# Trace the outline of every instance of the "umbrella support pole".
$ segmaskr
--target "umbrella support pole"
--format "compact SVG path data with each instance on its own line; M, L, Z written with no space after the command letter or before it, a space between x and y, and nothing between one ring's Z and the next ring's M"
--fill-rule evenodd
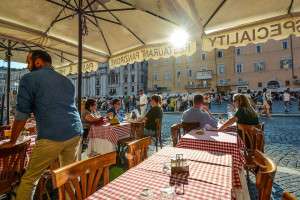
M7 116L6 120L6 124L9 125L10 121L10 90L10 84L11 68L11 55L12 57L11 50L11 42L9 39L8 43L7 52L6 51L7 67L7 81L6 96L7 94L6 103L6 118Z
M0 121L0 125L3 125L4 109L5 99L5 95L4 93L1 97L1 109L0 113L1 111Z
M78 14L78 86L77 90L78 106L78 110L81 116L81 107L82 89L82 39L83 35L82 18L83 14L82 7L82 0L79 0L78 5L79 5Z

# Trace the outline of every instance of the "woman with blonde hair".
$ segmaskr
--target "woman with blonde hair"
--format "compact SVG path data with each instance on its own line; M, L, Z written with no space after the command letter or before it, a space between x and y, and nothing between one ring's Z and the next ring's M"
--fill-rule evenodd
M248 98L243 94L237 94L233 96L233 101L234 105L237 110L237 111L234 116L226 121L218 130L221 131L225 130L226 128L230 126L236 122L239 124L254 125L258 125L259 123L258 115L253 107L250 102Z

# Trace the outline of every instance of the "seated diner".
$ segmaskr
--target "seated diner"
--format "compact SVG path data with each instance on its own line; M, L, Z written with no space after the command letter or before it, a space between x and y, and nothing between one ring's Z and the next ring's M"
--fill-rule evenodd
M204 102L204 98L203 95L199 94L194 96L193 105L194 106L185 111L184 112L182 116L182 122L185 123L199 123L200 127L198 128L203 128L207 125L211 126L213 128L217 128L218 122L207 110L208 109L202 109L207 107L205 106Z
M142 120L145 121L145 126L144 135L149 136L155 136L156 126L155 120L158 119L161 121L162 121L163 113L161 106L162 100L161 96L155 94L155 95L152 96L150 101L151 107L152 108L148 111L146 115Z
M87 139L87 134L88 136L89 129L92 124L97 124L101 125L103 122L103 116L102 118L98 112L97 114L97 107L96 100L92 99L88 99L85 103L85 109L82 114L81 118L83 125L84 131L83 138L84 144Z
M252 107L250 102L248 98L243 94L236 94L235 96L234 94L233 100L234 106L237 110L234 116L226 121L219 129L219 131L223 131L224 130L235 123L241 124L252 125L258 125L259 123L258 115L257 114L254 108Z
M107 111L107 115L109 119L111 119L119 116L119 114L121 106L121 101L118 99L113 99L112 101L112 105L110 109Z

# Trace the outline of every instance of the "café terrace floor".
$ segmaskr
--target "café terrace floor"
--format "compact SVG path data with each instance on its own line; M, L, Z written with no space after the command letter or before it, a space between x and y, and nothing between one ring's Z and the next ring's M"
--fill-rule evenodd
M278 167L273 186L272 199L277 200L281 199L282 191L288 191L294 194L300 200L300 112L298 109L298 102L292 102L290 113L284 113L282 102L274 102L273 110L274 112L274 116L270 118L261 117L261 121L265 123L265 141L266 139L265 151L276 163ZM170 126L174 123L179 122L181 117L181 113L167 113L164 115L163 126L163 138L164 146L168 146L171 145L170 130ZM226 112L226 103L221 105L212 105L212 112ZM249 184L250 193L253 199L255 199L255 186L253 182Z
M265 123L265 138L266 142L265 147L265 153L273 159L278 166L272 193L272 200L281 200L282 192L288 191L294 194L300 200L300 112L298 109L298 102L292 102L289 113L284 113L283 102L274 102L273 110L274 114L271 118L261 117L260 120ZM162 134L163 138L163 146L171 146L172 144L170 134L170 129L171 125L180 121L181 117L181 113L177 112L172 113L170 112L164 113ZM251 199L256 200L255 178L252 176L248 185ZM226 113L226 102L221 105L212 105L211 111L214 113ZM115 168L112 172L111 177L117 177L123 170L119 168ZM150 145L149 155L155 152L155 147ZM87 156L83 153L83 158ZM215 116L219 118L218 114Z

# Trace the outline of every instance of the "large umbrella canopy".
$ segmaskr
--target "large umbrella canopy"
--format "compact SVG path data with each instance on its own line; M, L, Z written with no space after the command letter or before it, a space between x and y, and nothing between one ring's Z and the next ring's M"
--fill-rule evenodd
M3 0L0 5L0 36L5 37L12 37L17 40L21 40L50 49L54 51L61 51L69 55L78 55L78 102L81 99L81 88L82 66L83 58L90 60L102 62L106 61L109 57L128 50L150 44L165 42L169 35L169 33L174 31L177 27L176 23L164 17L148 11L136 8L136 2L117 0L33 0ZM78 103L79 109L81 104Z
M270 39L275 39L277 40L285 38L292 34L296 35L300 35L299 20L300 0L214 0L210 1L200 0L196 0L192 1L181 1L182 8L189 7L189 14L195 23L198 18L203 31L202 38L202 46L203 50L209 51L215 48L227 48L230 46L244 46L251 43L258 43L265 42ZM194 6L188 6L188 2L193 2Z
M83 47L83 57L89 60L102 62L111 57L119 56L131 50L146 47L144 46L159 44L168 42L169 37L176 29L181 28L187 30L192 38L199 38L203 33L208 34L216 31L220 31L287 14L288 12L293 13L299 12L300 6L300 0L261 0L257 1L241 0L122 0L6 0L2 0L0 6L0 35L4 36L8 36L32 42L55 50L59 50L77 56L78 36L78 12L79 2L82 2L83 20L82 26L84 34Z
M170 34L178 27L175 22L163 16L168 13L154 13L136 8L137 5L135 1L101 0L83 0L81 8L82 10L82 26L84 38L83 43L83 56L88 59L101 62L106 61L109 57L128 50L149 44L153 44L166 42ZM79 0L2 0L0 7L0 34L3 36L10 36L15 38L24 40L56 50L61 50L75 55L77 54L78 34L78 6ZM156 4L151 6L159 7L156 1L151 2Z
M31 50L42 49L40 50L45 50L49 53L52 58L52 62L54 66L63 66L71 64L77 59L77 56L66 53L62 51L50 49L48 48L19 40L15 40L11 38L2 38L0 35L0 59L3 60L7 60L8 49L10 48L10 52L11 60L15 61L16 62L24 63L28 54Z

